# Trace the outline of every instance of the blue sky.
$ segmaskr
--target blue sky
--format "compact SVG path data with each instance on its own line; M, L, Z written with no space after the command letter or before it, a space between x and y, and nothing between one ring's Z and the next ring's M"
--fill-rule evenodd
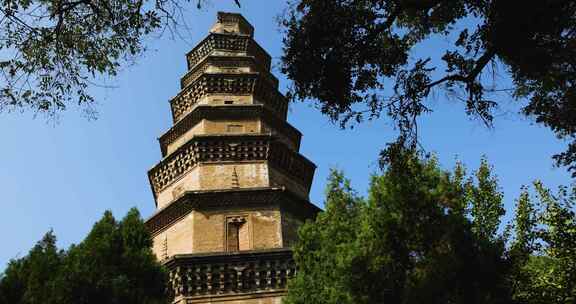
M266 1L244 0L240 10L229 0L214 0L214 4L197 11L192 4L187 17L191 32L185 34L186 40L172 39L167 35L149 41L150 50L134 65L127 67L118 77L107 82L113 89L96 88L94 93L98 100L99 120L89 121L73 110L63 114L57 124L48 123L41 117L36 118L30 113L0 113L0 126L2 142L0 152L0 205L1 209L0 232L0 270L12 258L23 256L50 229L54 230L62 247L79 242L105 210L110 209L119 218L135 205L146 218L153 213L154 204L146 173L161 157L157 138L171 126L168 100L179 92L179 80L186 70L185 53L206 35L219 10L241 12L255 27L255 39L273 56L276 66L281 55L282 37L275 20L285 6L285 1ZM538 178L551 187L570 183L571 179L563 168L554 168L550 155L564 150L565 144L555 138L549 130L532 124L530 120L507 112L516 110L514 102L503 99L505 106L495 120L495 130L486 129L479 121L468 120L458 102L445 100L442 94L431 100L435 112L419 120L423 147L436 153L444 167L451 168L457 157L470 168L476 168L482 155L487 156L500 180L509 213L521 186ZM340 130L309 103L297 103L290 106L289 121L304 134L301 152L318 165L310 197L312 201L322 207L325 180L330 168L343 169L361 195L365 193L371 173L377 172L377 154L396 133L385 119L363 124L351 130ZM440 47L450 40L443 38L416 50L415 56L438 56ZM288 82L275 68L274 72L284 88Z

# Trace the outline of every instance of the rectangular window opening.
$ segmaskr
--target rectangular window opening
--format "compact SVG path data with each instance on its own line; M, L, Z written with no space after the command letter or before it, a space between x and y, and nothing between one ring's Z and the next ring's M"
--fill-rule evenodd
M227 236L227 251L232 252L240 251L239 250L239 230L240 226L239 223L228 223Z
M226 238L226 250L229 252L234 252L246 250L250 250L250 239L248 226L245 218L239 218L235 217L227 219Z

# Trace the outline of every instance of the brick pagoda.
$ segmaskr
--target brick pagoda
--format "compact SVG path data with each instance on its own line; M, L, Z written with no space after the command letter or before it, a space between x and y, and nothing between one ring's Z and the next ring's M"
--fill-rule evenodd
M253 39L253 28L240 14L218 13L218 19L207 37L187 54L188 72L181 79L181 92L170 101L174 125L159 138L163 159L148 172L158 211L146 222L153 236L155 254L168 268L170 275L170 288L174 296L174 303L279 303L286 290L286 283L295 271L290 249L297 236L297 229L306 219L314 217L319 209L308 201L308 196L316 166L299 153L301 133L286 121L288 101L278 90L278 81L270 72L271 58Z

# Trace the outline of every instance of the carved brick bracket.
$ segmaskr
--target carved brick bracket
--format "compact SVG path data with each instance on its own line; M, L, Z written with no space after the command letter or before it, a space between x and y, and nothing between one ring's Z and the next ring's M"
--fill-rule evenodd
M308 201L300 198L286 189L278 188L262 188L258 189L241 189L214 191L198 191L186 192L174 202L157 212L145 222L151 235L156 235L172 225L195 209L207 210L206 209L234 207L240 205L244 208L271 206L276 205L303 219L313 218L322 210Z
M230 135L226 136L196 136L173 153L168 156L148 172L150 182L155 195L172 183L201 162L248 161L267 160L308 189L310 188L315 169L315 165L297 152L291 150L284 144L278 141L271 135Z
M179 121L169 130L159 138L162 154L164 156L166 156L168 146L178 138L197 124L203 119L210 119L214 120L225 119L242 119L259 118L294 142L297 150L299 149L301 137L301 133L287 122L275 116L268 108L261 105L235 105L231 106L227 105L216 106L206 105L200 105Z
M210 66L216 67L224 69L247 67L254 71L261 73L262 77L266 79L274 88L278 88L278 79L271 73L262 68L256 61L253 56L207 56L186 73L181 79L181 88L184 89L203 74Z
M212 254L176 255L165 263L169 271L169 288L174 297L199 297L253 292L282 291L286 290L288 280L295 276L296 269L291 250L287 249L245 252L230 254Z
M241 53L244 55L256 57L258 64L262 66L264 70L269 71L271 64L271 57L253 39L249 36L224 34L218 33L211 33L193 49L186 55L188 65L188 69L191 69L203 59L207 56L219 51L225 53Z
M232 94L233 95L253 95L259 99L263 104L283 119L287 117L288 101L284 96L258 73L227 74L223 73L221 74L203 74L186 87L175 97L170 102L174 122L177 122L193 109L203 97L214 95Z

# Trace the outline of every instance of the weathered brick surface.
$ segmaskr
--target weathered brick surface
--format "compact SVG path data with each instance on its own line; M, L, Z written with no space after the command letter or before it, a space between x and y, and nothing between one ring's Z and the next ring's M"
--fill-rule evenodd
M308 198L308 190L302 185L289 177L279 168L272 166L266 161L253 163L228 163L200 164L194 168L180 179L170 185L160 192L157 198L158 207L162 208L168 205L182 193L186 191L229 189L234 187L233 181L236 177L240 188L271 187L284 187L290 190L302 198Z
M185 133L181 136L177 138L174 142L167 146L167 153L170 154L174 152L177 149L189 141L195 135L200 134L204 134L204 128L205 120L203 119L197 124L191 128Z
M253 27L239 14L219 13L217 22L211 30L211 34L187 55L190 71L181 79L182 91L170 102L175 126L160 138L164 159L148 173L158 209L149 225L153 232L153 252L168 265L174 256L196 254L202 255L194 263L226 254L241 256L233 271L241 272L244 259L256 252L272 253L279 250L286 252L289 268L254 257L261 267L278 267L272 273L292 276L295 269L287 249L297 241L297 229L310 214L316 212L307 200L315 166L299 154L300 133L286 122L287 99L278 92L278 81L270 72L270 56L252 40ZM279 304L285 292L286 277L277 277L278 282L263 280L267 285L261 289L243 287L242 292L221 293L182 293L173 303ZM266 268L261 275L272 275L271 268ZM178 279L171 278L171 284L180 284ZM247 201L230 201L242 196ZM238 288L217 283L222 288ZM265 109L259 112L251 111L256 108ZM228 275L220 273L221 279ZM198 271L209 271L197 267Z
M226 230L227 218L241 216L247 219L245 224L246 233L240 235L241 249L248 250L253 250L284 247L282 236L282 224L280 211L276 208L249 208L237 208L233 209L202 210L194 211L170 227L154 237L154 252L160 260L177 254L219 252L225 251L226 245Z
M176 254L180 254L194 252L194 219L195 215L194 213L190 213L175 224L167 229L163 233L156 235L153 239L153 250L159 260L163 260Z

